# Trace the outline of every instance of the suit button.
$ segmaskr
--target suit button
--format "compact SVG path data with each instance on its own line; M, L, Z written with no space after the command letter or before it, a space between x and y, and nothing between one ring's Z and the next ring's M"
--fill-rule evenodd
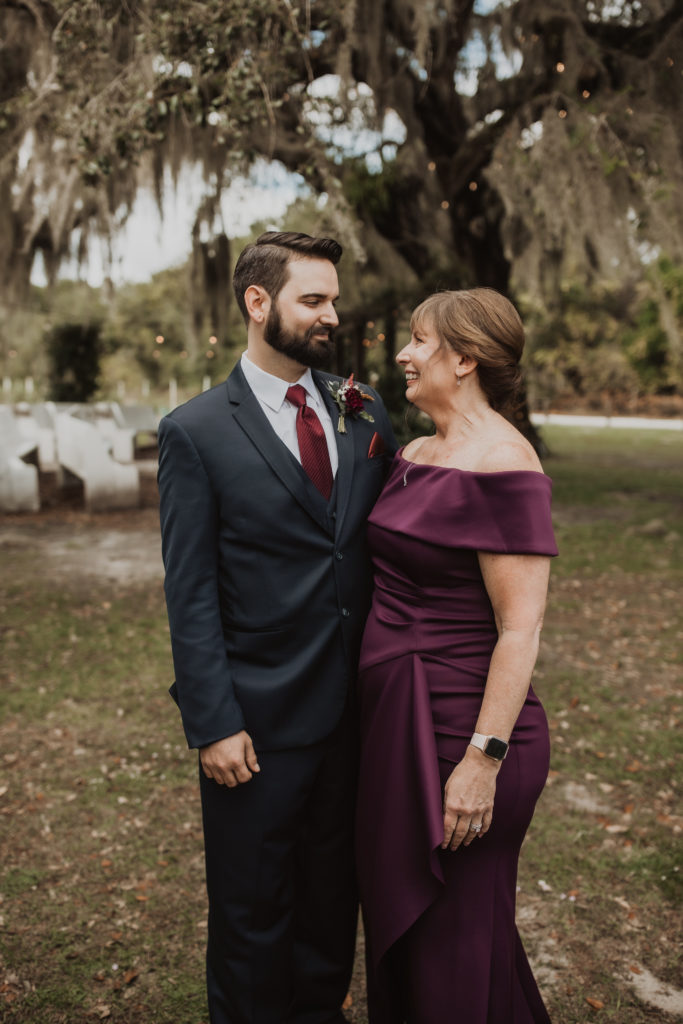
M340 561L342 560L344 556L342 552L340 551L336 551L335 554L336 559Z
M349 617L351 613L349 609L345 607L341 609L341 613L343 617Z

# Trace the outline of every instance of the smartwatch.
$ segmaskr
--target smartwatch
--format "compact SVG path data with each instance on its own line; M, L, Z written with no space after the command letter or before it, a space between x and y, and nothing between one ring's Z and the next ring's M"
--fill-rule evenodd
M487 756L499 762L505 758L509 748L509 743L495 736L489 736L474 732L469 744L481 750Z

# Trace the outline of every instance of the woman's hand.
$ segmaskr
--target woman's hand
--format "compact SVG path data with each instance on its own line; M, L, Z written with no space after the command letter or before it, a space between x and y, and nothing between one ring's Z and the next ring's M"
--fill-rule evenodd
M446 783L444 793L444 837L441 848L454 851L461 845L468 846L475 837L484 835L491 825L497 775L500 764L469 745L463 759L453 770Z

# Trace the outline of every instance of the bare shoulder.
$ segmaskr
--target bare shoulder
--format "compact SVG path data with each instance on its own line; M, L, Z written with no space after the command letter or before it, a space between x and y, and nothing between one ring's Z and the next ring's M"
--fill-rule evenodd
M543 469L536 453L531 444L520 435L518 439L503 439L483 452L478 469L483 472L528 471L543 473Z
M409 443L404 446L402 454L404 458L410 461L417 454L423 443L427 440L427 436L421 436L411 440Z

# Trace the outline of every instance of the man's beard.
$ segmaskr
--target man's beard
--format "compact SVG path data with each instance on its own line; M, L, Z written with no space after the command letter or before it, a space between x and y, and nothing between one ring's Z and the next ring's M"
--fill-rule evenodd
M313 368L325 368L329 363L335 348L331 328L326 328L320 325L316 325L308 329L303 335L291 332L284 327L277 306L273 304L266 323L264 333L264 339L270 346L298 363ZM318 334L327 330L328 336L327 340L319 339L313 340L314 335Z

